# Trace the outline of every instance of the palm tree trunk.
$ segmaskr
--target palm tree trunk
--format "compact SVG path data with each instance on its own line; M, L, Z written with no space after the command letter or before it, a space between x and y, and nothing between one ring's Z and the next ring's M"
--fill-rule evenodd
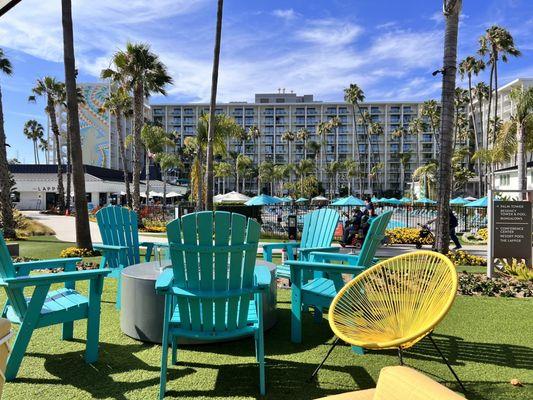
M451 162L453 142L454 108L454 96L456 84L456 76L457 42L459 22L459 17L462 0L451 0L447 8L445 1L446 21L443 64L444 71L442 81L442 112L440 134L439 172L438 185L438 214L435 244L437 251L446 254L449 250L449 246L450 234L449 229L450 197L452 186L452 169Z
M526 127L524 123L517 122L517 157L518 179L519 189L524 191L527 190L526 159ZM521 197L524 201L526 197L525 192L521 192Z
M11 200L11 175L10 173L7 159L6 138L4 127L4 120L2 98L1 88L0 90L0 218L2 222L3 233L5 238L16 239L15 222L13 216L13 208Z
M133 133L134 137L133 144L133 201L133 208L138 214L140 223L140 182L141 162L142 152L141 131L143 124L143 113L144 89L141 81L135 85L133 96L134 98L134 114Z
M68 212L70 212L71 187L71 172L72 168L71 147L70 132L67 131L67 136L66 134L67 139L66 143L67 151L67 165L66 176L67 180L66 185L66 202L65 207Z
M167 174L166 169L163 174L163 203L162 207L163 213L163 218L167 217L166 216L166 208L167 196L166 198L167 192Z
M125 144L124 142L122 118L123 118L122 110L119 108L117 111L116 121L117 125L117 132L119 143L119 148L122 165L125 186L126 196L126 203L129 208L132 208L132 202L130 188L127 166L126 153Z
M150 182L150 167L149 150L145 148L145 182L146 190L145 188L146 202L147 207L149 203Z
M71 0L62 0L62 16L65 77L68 119L68 130L71 136L71 145L73 165L73 182L75 197L76 223L76 236L77 246L80 248L92 249L92 245L89 222L85 185L85 181L79 122L75 62L73 30L72 25L72 19Z
M210 111L209 127L208 131L207 154L206 177L206 210L213 210L213 184L214 154L213 145L215 133L216 100L218 80L222 25L223 7L223 0L218 0L217 14L216 33L214 51L211 88Z
M47 108L48 113L50 118L51 128L53 133L54 139L54 145L56 154L57 172L57 178L58 182L57 186L58 196L58 203L57 205L61 213L64 212L65 206L64 199L65 201L65 196L62 175L62 162L60 142L60 135L59 128L57 122L55 110L54 105L52 101L49 96Z

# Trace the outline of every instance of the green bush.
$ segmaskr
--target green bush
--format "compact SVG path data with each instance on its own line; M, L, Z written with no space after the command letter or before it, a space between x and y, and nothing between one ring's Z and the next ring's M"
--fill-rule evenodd
M100 252L93 250L86 249L84 248L70 247L61 251L60 256L60 258L84 257L90 257L99 256Z
M524 260L518 260L514 258L510 260L504 259L500 259L503 269L504 273L514 277L520 281L529 281L533 282L533 268L528 267Z
M533 297L533 282L522 282L512 278L505 277L489 279L485 275L479 274L472 274L464 272L459 275L458 284L459 282L458 294L473 296L477 295L505 297Z

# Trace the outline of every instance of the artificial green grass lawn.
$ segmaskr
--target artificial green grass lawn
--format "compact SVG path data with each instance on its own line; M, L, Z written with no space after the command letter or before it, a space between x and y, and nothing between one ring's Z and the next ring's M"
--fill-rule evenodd
M102 305L100 360L92 366L83 362L85 343L85 321L75 323L75 341L61 341L61 328L56 326L35 331L16 381L6 384L3 396L7 399L155 399L158 391L161 346L135 341L120 332L119 313L115 308L116 281L110 279L105 282ZM437 328L434 337L467 387L469 399L533 399L533 312L533 302L528 299L518 299L459 296L447 317ZM319 324L314 323L311 315L304 315L302 344L290 343L290 291L279 289L278 294L278 324L265 335L267 399L311 399L335 393L374 386L381 368L399 363L394 352L372 352L363 356L355 355L348 346L337 346L315 382L307 382L308 377L327 351L332 341L332 335L326 320ZM258 368L255 362L253 340L247 339L226 344L186 346L178 351L179 366L169 367L168 398L201 399L250 399L258 397ZM426 339L406 353L405 362L457 390L454 379ZM518 378L525 387L514 387L508 381ZM86 283L77 285L81 292L86 293ZM49 247L48 258L57 257ZM6 295L2 292L0 300L4 301Z

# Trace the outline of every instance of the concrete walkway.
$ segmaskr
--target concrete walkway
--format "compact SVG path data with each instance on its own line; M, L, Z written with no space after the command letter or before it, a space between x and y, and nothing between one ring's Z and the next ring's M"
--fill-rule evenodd
M27 216L40 222L54 230L58 239L67 242L76 242L75 231L75 221L74 217L61 216L55 215L41 214L37 211L23 211L22 213ZM377 250L377 256L387 258L417 250L414 245L392 245L390 246L383 246ZM486 257L487 253L486 246L472 245L466 245L462 248L469 253L475 255ZM162 243L167 242L166 237L162 237L157 235L141 234L138 240L143 241ZM98 227L95 222L90 222L91 237L94 243L100 243L102 242ZM262 255L262 245L267 242L261 242L258 251ZM352 249L342 249L341 252L346 253L350 253ZM274 253L280 253L280 250L274 250ZM429 249L429 246L425 246L424 249ZM339 246L335 241L334 246Z

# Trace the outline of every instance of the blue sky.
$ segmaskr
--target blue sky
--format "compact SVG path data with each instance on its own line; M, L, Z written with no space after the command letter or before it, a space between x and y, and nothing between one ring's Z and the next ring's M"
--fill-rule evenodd
M314 94L317 100L341 100L343 88L353 81L364 89L368 100L422 100L440 97L440 78L433 78L430 73L441 66L444 26L440 0L375 1L361 0L225 0L225 6L219 88L219 101L252 100L255 92L271 92L283 87L301 94ZM174 86L168 88L168 97L153 97L152 102L191 101L207 101L209 96L216 6L216 0L73 0L77 62L80 82L97 82L100 70L108 66L111 55L129 40L149 43L167 65L174 79ZM22 128L25 121L34 117L46 126L43 101L28 104L27 99L36 78L48 75L63 78L60 1L24 0L0 20L0 45L14 64L14 76L0 77L10 156L25 162L33 162L32 146L22 135ZM515 77L533 77L533 8L530 0L464 0L459 39L459 59L476 52L478 37L492 24L502 25L511 31L523 56L500 67L500 82L506 83Z

